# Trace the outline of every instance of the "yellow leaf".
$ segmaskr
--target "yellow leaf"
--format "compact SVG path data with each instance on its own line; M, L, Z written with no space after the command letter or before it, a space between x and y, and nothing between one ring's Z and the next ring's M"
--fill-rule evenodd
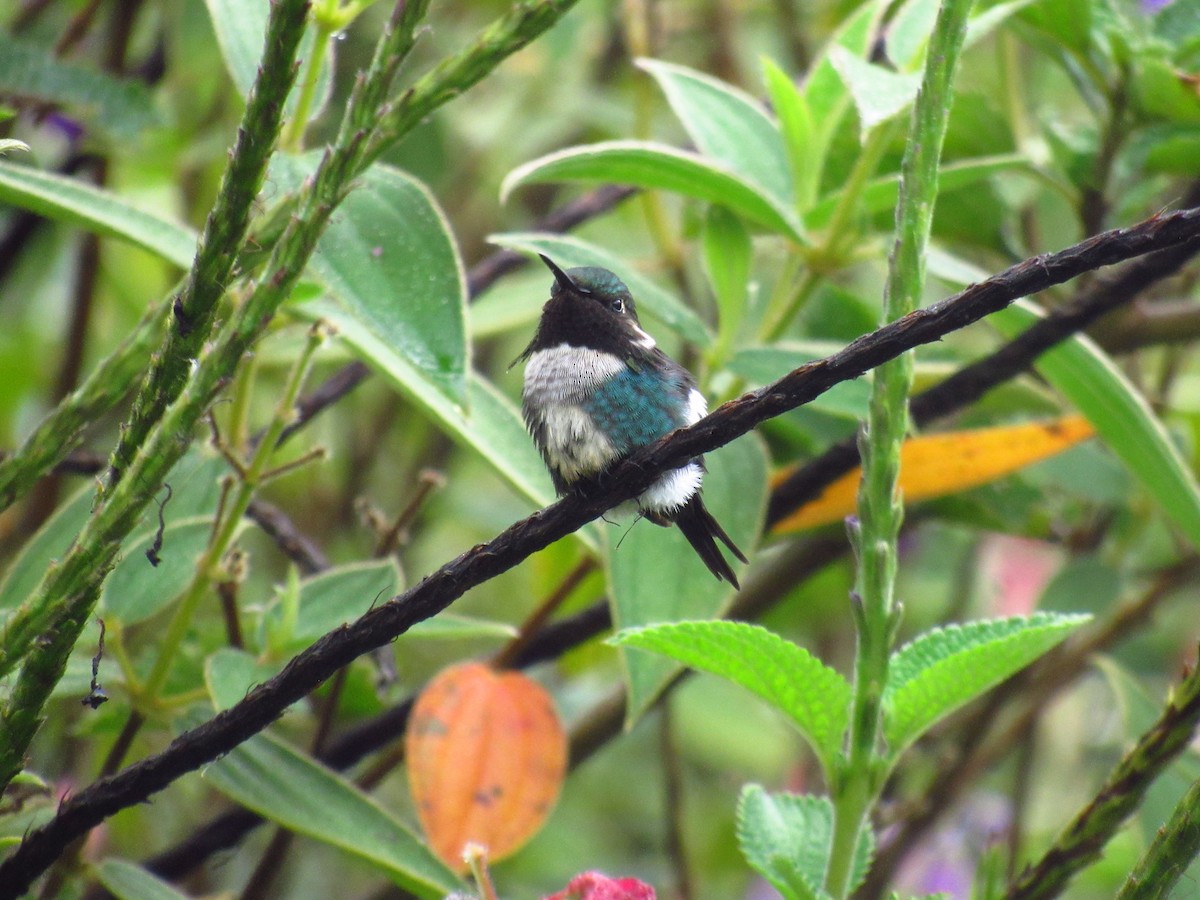
M901 449L900 489L905 501L909 503L960 492L992 481L1063 451L1092 436L1094 431L1085 418L1076 415L1045 422L987 428L920 436L906 440ZM861 470L857 468L833 483L817 498L774 526L773 534L787 534L839 521L855 511ZM793 467L776 473L772 480L773 486L783 481L794 471Z

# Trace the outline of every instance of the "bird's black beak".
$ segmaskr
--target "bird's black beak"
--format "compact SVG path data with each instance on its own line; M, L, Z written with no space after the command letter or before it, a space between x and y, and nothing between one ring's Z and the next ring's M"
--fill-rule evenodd
M547 267L551 270L555 277L556 282L560 288L566 289L578 294L587 294L591 292L580 288L556 263L544 254L539 254L540 258Z

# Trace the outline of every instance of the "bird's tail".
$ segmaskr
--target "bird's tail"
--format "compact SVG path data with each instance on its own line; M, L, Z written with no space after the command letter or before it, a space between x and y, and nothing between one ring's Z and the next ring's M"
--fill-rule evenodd
M740 590L740 585L733 571L722 554L714 539L718 539L744 564L748 560L704 505L698 491L687 502L672 518L701 559L715 576L728 582Z

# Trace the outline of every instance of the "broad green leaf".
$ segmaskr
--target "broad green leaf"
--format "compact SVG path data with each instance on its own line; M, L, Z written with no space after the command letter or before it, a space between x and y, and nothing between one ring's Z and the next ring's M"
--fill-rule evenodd
M813 123L806 98L791 77L769 59L764 57L762 61L765 83L772 105L779 122L779 129L784 142L796 198L796 208L801 211L807 210L817 196L819 172L813 162Z
M292 831L340 849L381 869L393 882L421 897L439 898L466 886L398 819L348 781L267 733L259 734L201 770L205 780L229 798Z
M733 342L733 338L743 322L748 298L753 252L751 237L742 220L722 206L714 205L709 208L703 235L705 269L715 296L719 313L719 347L715 357L717 366L723 364Z
M738 351L728 363L728 368L745 379L752 386L764 386L772 383L795 369L815 360L823 358L840 349L841 345L826 344L818 341L786 342L769 346L751 347ZM860 421L866 417L870 394L870 374L860 378L840 383L806 404L806 408L853 421Z
M120 79L96 68L87 68L59 59L49 48L0 33L0 96L21 97L28 101L39 101L43 104L63 107L69 115L83 119L115 140L126 141L136 138L145 130L162 124L145 83L134 79Z
M830 60L847 85L859 115L863 136L876 125L889 119L906 109L915 99L920 83L920 75L898 73L864 60L839 46L831 49Z
M221 711L230 708L244 699L251 689L275 676L283 666L282 661L273 663L261 662L244 650L223 646L205 658L204 673L206 689L215 709Z
M734 171L760 187L782 205L790 208L794 202L794 191L787 151L778 127L765 112L760 102L723 81L683 66L649 59L640 59L637 64L657 80L673 110L697 147L704 155L727 164Z
M612 182L675 192L711 203L723 204L751 221L800 243L804 242L801 226L791 211L748 179L725 164L663 144L634 141L610 141L570 149L547 155L518 167L504 179L501 189L502 200L518 187L526 184L562 181L579 182Z
M488 236L489 242L511 249L547 255L563 268L582 266L598 266L615 271L632 291L640 316L644 311L694 345L705 348L712 344L712 335L699 315L678 300L676 296L630 266L629 261L591 243L575 237L540 233L506 233ZM543 268L546 275L542 292L530 298L530 307L538 310L548 298L552 278L549 272Z
M893 654L883 700L886 738L893 756L897 755L935 722L1024 667L1062 640L1074 629L1089 620L1090 616L1039 613L1032 616L980 621L934 629L920 636Z
M555 492L543 462L525 428L519 410L482 376L475 374L467 380L467 408L455 404L412 367L407 359L364 327L358 319L330 300L318 299L294 307L298 314L310 319L324 319L337 329L339 337L355 350L369 365L424 412L457 443L478 453L520 494L537 506L546 506L555 499ZM596 549L595 531L584 529L574 534L589 547Z
M378 340L409 360L416 373L457 405L466 403L466 362L468 355L465 319L466 299L465 277L451 230L434 198L422 184L401 171L377 163L361 177L361 186L343 202L312 257L310 268L346 312L354 316ZM318 158L311 154L303 159L281 158L272 165L291 188L297 186Z
M849 723L851 688L846 679L802 648L757 625L720 620L667 623L622 630L610 640L614 644L660 653L691 667L721 676L758 695L791 719L812 746L830 775Z
M1091 422L1101 439L1135 477L1194 546L1200 546L1200 488L1193 473L1172 442L1163 425L1141 395L1106 354L1087 337L1076 335L1042 355L1035 365L1037 371L1068 399ZM1023 299L987 319L1010 340L1044 315L1035 304Z
M220 49L233 84L240 95L246 99L255 80L264 48L269 10L268 3L240 0L205 0ZM332 55L335 44L330 42L318 73L312 109L309 114L310 120L316 118L328 101L332 88ZM312 54L316 33L310 21L297 52L297 59L303 61L297 81L304 76L304 66ZM297 85L293 85L286 104L288 114L294 112L298 96Z
M197 562L209 544L213 525L211 515L176 521L162 531L161 548L156 551L160 561L157 566L152 565L147 554L158 538L157 531L142 532L126 541L121 560L106 580L101 598L101 614L127 626L146 620L164 609L178 598L195 576ZM244 519L238 526L239 531L247 525Z
M714 578L676 527L661 528L649 522L617 518L618 525L604 527L610 548L608 558L613 619L619 629L656 623L712 618L720 614L732 598L733 587ZM748 436L704 457L708 469L703 488L704 503L748 558L758 538L766 496L766 457L761 443L756 436ZM628 721L635 721L651 704L680 668L674 661L654 655L621 650L629 688ZM736 572L742 565L726 554Z
M79 180L0 160L0 200L36 213L52 220L77 225L95 233L123 239L183 268L189 267L195 253L197 237L195 232L183 225L139 209L116 195Z
M967 187L996 173L1020 169L1032 171L1028 160L1019 154L1004 154L957 161L943 166L939 174L939 189L942 193ZM870 181L861 193L860 202L865 212L874 214L893 209L898 195L899 174L894 173ZM811 227L818 228L827 225L838 203L839 195L834 194L824 197L811 209L806 218Z
M286 643L272 648L278 652L289 652L302 648L328 632L357 619L373 607L389 600L402 589L402 577L398 566L392 558L350 563L334 567L301 581L294 619L285 613L278 594L268 605L261 622L264 634L281 634L285 616L289 619L286 629Z
M833 808L829 797L783 793L771 794L758 785L750 784L743 788L737 807L737 831L739 847L750 865L787 898L828 897L823 888L833 834ZM864 880L874 853L874 836L869 826L860 835L855 850L849 890L854 890Z
M0 586L0 611L15 608L31 594L54 561L68 550L90 515L96 487L89 484L82 487L50 517L25 545L16 560L10 565ZM163 509L163 519L168 529L205 515L210 517L215 511L220 492L219 479L228 469L224 459L204 451L190 451L171 471L166 480L172 487L172 496ZM158 506L151 505L125 541L120 567L129 564L149 575L151 566L143 553L158 527ZM164 537L162 556L164 563L170 558L171 548ZM167 497L164 489L158 499Z
M186 900L187 896L134 862L109 856L96 866L96 875L105 888L120 900Z

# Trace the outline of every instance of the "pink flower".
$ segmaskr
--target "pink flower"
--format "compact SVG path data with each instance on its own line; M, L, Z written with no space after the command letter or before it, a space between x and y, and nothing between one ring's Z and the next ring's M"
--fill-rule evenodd
M613 879L597 872L586 872L574 877L564 890L544 898L544 900L656 900L656 894L652 887L634 878L621 878Z

